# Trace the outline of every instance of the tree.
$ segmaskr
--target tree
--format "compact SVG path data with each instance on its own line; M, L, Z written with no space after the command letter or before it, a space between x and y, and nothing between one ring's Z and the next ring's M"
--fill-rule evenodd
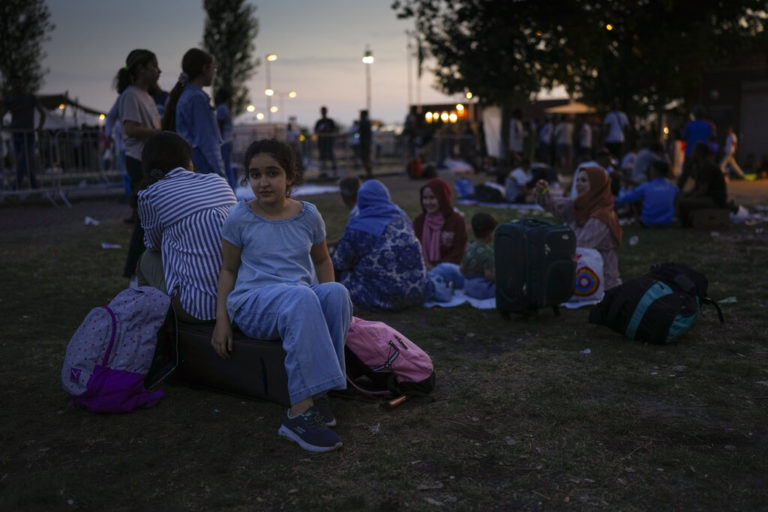
M752 0L729 1L713 0L701 0L695 3L656 0L634 3L613 0L603 3L602 10L590 12L590 25L595 28L596 36L593 48L598 50L583 71L575 89L589 102L604 103L617 96L630 114L646 115L650 112L661 112L666 104L674 100L681 100L688 109L701 100L702 78L707 70L723 66L754 64L765 65L764 47L766 40L764 2Z
M433 70L437 80L437 87L445 93L452 94L469 90L484 103L509 104L526 100L531 92L539 89L542 75L536 63L540 60L537 37L530 21L541 7L535 1L511 2L493 2L485 0L467 0L459 2L446 2L439 0L404 0L394 2L392 6L401 18L414 18L417 31L426 49L437 61L437 67Z
M204 30L203 44L205 49L214 57L218 67L213 86L217 90L223 88L231 93L230 106L233 116L242 113L248 103L249 92L245 84L259 64L259 60L252 57L255 47L254 41L258 32L258 21L255 15L256 7L248 4L243 0L204 0L203 6L207 14Z
M702 75L708 68L731 63L745 55L756 56L764 64L766 5L764 0L699 0L695 2L664 0L640 0L632 3L625 0L519 0L500 2L489 0L394 0L392 7L400 18L413 18L430 52L437 60L436 74L439 86L444 92L455 93L467 88L487 103L504 104L523 101L542 87L564 85L570 94L581 95L594 104L606 106L617 96L630 113L645 114L673 100L683 99L689 106L699 99Z
M50 21L50 11L43 0L3 0L0 5L0 94L5 99L15 88L26 93L36 93L41 87L46 70L42 69L42 61L45 56L42 46L49 38L49 34L56 27Z

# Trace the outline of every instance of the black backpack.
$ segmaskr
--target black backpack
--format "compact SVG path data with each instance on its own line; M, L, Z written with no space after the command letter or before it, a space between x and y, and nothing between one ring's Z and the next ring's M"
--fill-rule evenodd
M663 263L653 265L648 274L628 281L607 291L602 301L591 309L589 320L592 323L604 325L624 335L629 339L658 344L670 344L691 329L700 315L701 307L705 302L715 305L721 324L724 320L719 306L707 296L708 281L704 275L682 263Z
M480 202L491 203L501 203L505 202L504 194L499 190L493 187L483 184L475 185L474 199Z

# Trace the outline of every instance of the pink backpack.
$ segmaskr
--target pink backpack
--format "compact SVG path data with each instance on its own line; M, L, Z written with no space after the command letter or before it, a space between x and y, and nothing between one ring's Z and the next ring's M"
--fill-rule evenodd
M170 298L155 288L141 286L137 289L127 289L119 293L108 305L92 309L73 336L68 345L61 375L63 389L74 396L70 404L77 404L94 411L107 413L126 412L155 405L163 396L163 390L149 391L145 386L145 379L152 364L158 339L158 332L165 320L170 304Z
M351 386L367 396L386 398L398 397L404 395L425 395L435 388L435 373L431 358L418 346L395 329L382 322L368 321L353 317L347 336L345 350L347 374L347 379Z

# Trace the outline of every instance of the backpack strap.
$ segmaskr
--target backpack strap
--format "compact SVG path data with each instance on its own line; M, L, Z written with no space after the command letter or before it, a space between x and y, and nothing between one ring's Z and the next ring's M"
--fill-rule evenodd
M111 318L112 324L112 329L110 339L103 359L102 364L106 366L107 365L113 348L116 335L117 322L116 317L113 311L107 306L100 306L108 312Z
M702 299L702 304L709 304L713 305L716 309L718 314L720 323L724 323L724 318L721 309L718 304L714 300L709 297L706 297Z

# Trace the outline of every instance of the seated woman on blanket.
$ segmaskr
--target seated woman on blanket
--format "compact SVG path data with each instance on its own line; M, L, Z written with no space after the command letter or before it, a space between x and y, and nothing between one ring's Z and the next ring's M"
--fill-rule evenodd
M621 284L618 267L618 256L617 251L621 244L622 230L614 209L614 201L610 186L610 180L603 169L598 167L587 167L581 169L576 177L577 198L553 198L548 189L548 183L542 179L536 183L536 202L566 222L576 235L577 246L596 249L603 257L604 281L606 290Z
M142 163L144 175L143 190L138 191L138 214L144 233L144 244L147 249L141 256L137 268L138 284L152 286L171 296L174 310L180 320L194 323L214 320L216 313L217 278L221 265L221 230L231 206L237 201L225 179L215 174L199 174L192 172L192 148L182 137L172 132L160 132L146 141L142 153Z
M352 305L346 288L335 281L334 271L326 242L325 223L315 205L290 198L289 192L301 179L294 152L288 144L273 139L256 141L248 147L245 157L247 178L256 198L248 202L240 202L231 209L222 229L222 267L218 283L216 322L211 342L219 357L230 358L233 348L232 324L251 338L280 339L286 353L285 362L291 406L283 418L278 434L297 443L307 451L328 452L341 446L339 438L329 427L337 425L325 393L330 389L344 389L346 385L344 346L352 315ZM314 284L313 267L320 284Z
M419 244L414 232L412 224L406 213L391 201L389 192L385 185L377 180L368 180L360 187L357 196L358 214L350 218L332 257L334 267L340 282L346 286L355 305L369 309L400 310L410 306L423 304L429 283Z
M690 227L692 223L692 213L698 209L723 209L728 208L727 197L727 187L724 176L715 162L714 157L706 142L697 142L692 151L691 156L686 158L681 175L678 181L678 187L681 192L678 204L680 220L683 227ZM693 189L683 191L688 178L693 178L695 183Z
M428 181L420 190L421 205L423 212L414 219L414 227L416 235L422 246L422 252L427 269L431 269L437 265L446 262L460 265L467 243L467 230L463 215L454 208L451 202L451 190L447 183L438 177Z

